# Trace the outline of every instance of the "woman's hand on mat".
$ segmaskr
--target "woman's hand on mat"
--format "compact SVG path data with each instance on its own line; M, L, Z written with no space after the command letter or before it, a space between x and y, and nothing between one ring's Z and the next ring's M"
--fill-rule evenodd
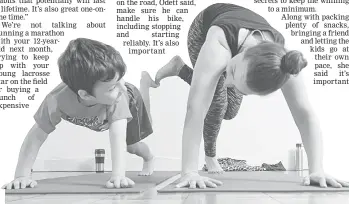
M8 189L6 190L15 189L23 189L28 187L31 188L35 187L37 184L38 183L34 180L33 180L28 177L19 177L17 178L11 182L2 186L2 189Z
M188 173L182 176L180 180L180 183L176 185L176 188L188 187L192 189L194 189L197 187L201 188L202 189L208 187L212 188L216 188L218 186L223 184L222 182L217 180L206 177L201 176L197 173L195 172L192 173Z
M309 176L304 177L303 184L306 186L308 186L312 184L318 185L323 188L325 188L329 185L336 188L347 187L349 187L349 183L347 182L342 181L335 178L320 171L318 172L311 173Z
M114 176L109 179L110 180L106 183L106 187L109 188L130 188L134 186L136 184L132 180L124 176Z

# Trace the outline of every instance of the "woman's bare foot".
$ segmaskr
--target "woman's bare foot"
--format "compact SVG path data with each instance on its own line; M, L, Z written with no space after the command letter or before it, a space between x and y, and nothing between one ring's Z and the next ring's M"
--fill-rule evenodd
M140 82L142 86L146 87L150 87L155 88L159 87L159 84L156 84L155 82L151 77L147 71L142 71L141 76L141 80Z
M206 165L208 169L208 173L213 174L223 174L224 172L224 171L221 167L216 157L211 157L205 156Z
M165 78L173 76L178 76L179 73L181 69L185 64L181 58L181 57L178 56L174 56L166 65L159 69L157 73L155 78L155 82L156 84L160 84L160 81Z

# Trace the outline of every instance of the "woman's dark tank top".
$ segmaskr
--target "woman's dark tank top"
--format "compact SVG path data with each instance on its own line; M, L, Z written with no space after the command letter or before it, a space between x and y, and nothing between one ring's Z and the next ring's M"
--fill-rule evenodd
M261 16L250 10L240 6L232 4L221 3L217 3L208 7L203 11L203 15L204 33L206 34L211 26L219 26L224 32L233 57L238 53L238 42L239 30L242 28L265 31L269 31L272 33L275 42L284 45L284 36L275 29Z

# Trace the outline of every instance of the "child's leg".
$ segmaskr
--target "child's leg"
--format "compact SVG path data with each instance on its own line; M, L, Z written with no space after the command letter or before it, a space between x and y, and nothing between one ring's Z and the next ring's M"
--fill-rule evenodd
M147 111L150 122L152 123L152 119L150 111L150 102L149 89L150 87L155 88L156 88L160 85L158 85L153 81L148 72L144 71L143 71L141 76L140 85L140 93L142 97L146 110Z
M143 163L143 168L139 175L143 176L147 176L152 174L154 170L154 156L151 152L148 146L143 142L137 142L137 143L130 145L127 146L127 151L132 154L134 154L138 156L143 158L144 162Z
M144 71L142 74L140 82L140 88L138 94L135 88L134 90L134 95L138 95L137 100L138 107L136 112L137 112L134 116L134 123L130 124L129 131L130 135L136 135L135 137L136 139L143 138L143 136L139 135L141 131L142 132L149 132L145 135L149 135L152 131L150 132L152 120L150 113L150 105L149 88L151 87L155 88L159 86L152 80L148 73ZM147 144L143 142L139 141L135 143L134 141L129 143L130 145L127 146L127 151L132 154L134 154L142 158L143 158L143 168L139 175L142 176L147 176L152 174L154 170L154 156L151 152Z

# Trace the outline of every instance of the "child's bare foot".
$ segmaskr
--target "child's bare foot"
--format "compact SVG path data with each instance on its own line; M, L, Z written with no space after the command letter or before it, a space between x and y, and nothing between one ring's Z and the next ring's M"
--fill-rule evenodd
M217 157L211 157L205 156L206 165L208 169L208 173L215 174L220 174L224 173L224 171L221 167L217 159L215 158Z
M155 157L153 156L150 160L146 161L145 159L143 162L143 168L141 172L140 171L139 176L148 176L152 175L152 174L154 170Z
M141 81L140 82L142 85L143 86L155 88L159 87L159 84L156 84L154 80L151 77L147 71L142 71L141 77Z
M156 84L160 84L160 81L165 78L168 77L173 76L177 76L179 73L181 69L185 64L181 58L182 57L176 56L174 56L166 65L159 69L157 73L155 78L155 82Z

